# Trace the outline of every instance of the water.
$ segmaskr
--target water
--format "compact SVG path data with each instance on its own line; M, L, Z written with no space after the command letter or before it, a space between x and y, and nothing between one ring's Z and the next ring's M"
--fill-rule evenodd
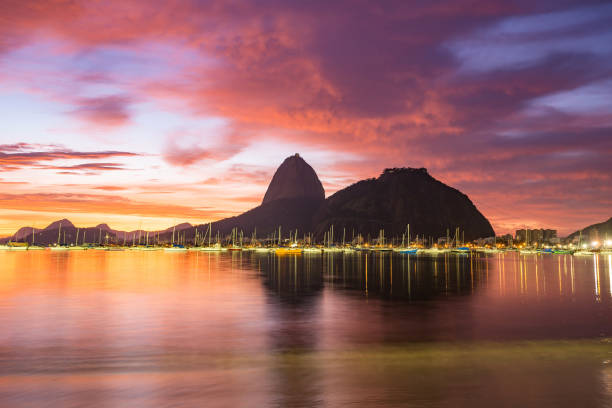
M275 255L254 253L70 252L0 252L0 407L266 407L356 406L371 407L612 407L612 256L574 257L567 255L452 255L429 257L386 254Z

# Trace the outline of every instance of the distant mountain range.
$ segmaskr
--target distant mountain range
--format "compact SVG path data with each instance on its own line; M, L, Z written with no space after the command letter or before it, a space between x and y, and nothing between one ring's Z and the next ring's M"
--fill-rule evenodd
M0 243L5 243L9 241L18 242L26 242L41 245L48 245L57 243L76 244L96 244L110 242L110 243L135 242L140 238L143 243L146 237L147 231L143 230L126 231L114 230L110 228L107 224L100 224L94 227L83 227L77 228L69 219L64 219L53 222L43 229L38 229L31 227L22 227L11 237L0 239ZM177 233L193 227L188 223L182 223L164 230L148 232L151 239L155 236L164 236L168 233L172 234L173 227Z
M358 235L375 238L383 228L387 237L401 236L409 223L412 238L416 235L435 238L446 236L448 229L452 236L458 227L466 241L494 236L493 228L465 194L431 177L426 169L402 168L387 169L377 178L363 180L337 192L326 199L323 187L314 169L297 154L285 159L275 173L260 205L240 215L213 222L210 226L213 235L227 236L235 228L248 237L255 233L259 239L277 233L280 227L282 235L288 237L290 231L301 237L305 234L311 234L318 242L333 225L335 241L340 241L344 232L347 240ZM77 241L86 243L136 241L144 242L146 231L125 231L113 230L106 224L100 224L95 227L77 229L68 219L54 222L42 230L34 230L30 227L21 228L14 236L3 240L32 242L32 232L35 231L34 242L43 245L59 242L73 243ZM170 242L174 231L175 238L180 235L186 242L193 241L197 230L200 237L209 228L209 224L196 226L184 223L164 230L148 232L150 240L157 239L161 242Z

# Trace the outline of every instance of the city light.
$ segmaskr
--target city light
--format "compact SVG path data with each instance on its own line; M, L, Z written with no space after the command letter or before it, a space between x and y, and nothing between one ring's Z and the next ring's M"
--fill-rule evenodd
M606 240L605 242L605 246L608 247L612 247L612 240Z
M600 243L597 241L592 241L591 244L592 247L598 247Z

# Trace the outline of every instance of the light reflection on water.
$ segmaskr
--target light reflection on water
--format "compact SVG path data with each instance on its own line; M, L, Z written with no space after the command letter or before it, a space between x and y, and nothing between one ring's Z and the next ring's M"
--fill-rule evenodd
M0 252L0 406L23 407L66 406L339 406L347 404L369 406L610 406L612 395L611 350L608 338L612 336L612 256L574 257L567 255L450 255L431 257L371 253L280 256L252 253L76 252L54 253Z

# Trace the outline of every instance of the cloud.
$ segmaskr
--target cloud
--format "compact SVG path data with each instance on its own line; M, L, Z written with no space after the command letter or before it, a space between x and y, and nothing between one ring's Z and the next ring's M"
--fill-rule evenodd
M481 73L494 70L519 69L535 65L555 55L592 55L606 58L612 51L612 32L609 28L612 5L601 4L596 6L578 7L572 9L509 17L490 25L486 28L479 28L459 39L452 40L448 45L451 50L461 61L463 70Z
M170 164L176 166L189 166L202 161L214 162L227 160L242 150L243 146L240 142L230 143L226 141L227 137L222 134L211 135L206 132L201 134L196 132L174 131L167 136L163 154L164 160Z
M45 169L62 170L57 173L62 174L80 174L84 173L89 174L97 174L101 171L126 170L126 168L122 165L118 163L110 163L81 163L76 165L66 166L44 166Z
M131 98L121 95L114 95L101 97L83 98L77 99L74 103L78 106L69 113L83 120L89 121L95 124L105 126L120 126L125 124L129 121L129 117L128 107L131 102Z
M193 208L187 206L172 204L158 204L134 201L121 196L88 194L60 194L46 193L14 194L0 193L0 209L27 211L35 211L65 213L84 213L99 214L102 208L107 214L120 215L127 215L141 217L194 218L206 219L217 214L217 210L209 210Z
M355 161L330 163L323 181L328 189L337 189L343 182L377 175L385 166L426 166L436 176L460 188L486 209L485 215L503 220L505 225L517 223L532 211L543 223L571 212L572 226L579 222L570 205L581 206L580 219L588 224L588 214L601 214L612 193L600 184L607 182L611 120L606 104L612 76L612 7L595 2L571 1L516 2L473 0L430 2L288 2L284 1L192 2L133 1L93 3L82 1L8 1L0 18L0 50L10 67L18 51L51 41L54 49L45 56L56 68L40 80L41 63L32 64L22 55L16 69L0 71L1 81L18 80L72 108L66 110L74 117L106 128L137 124L131 120L132 104L145 100L189 118L223 118L221 128L204 131L190 129L168 134L159 156L172 166L204 166L232 159L263 140L351 154ZM27 148L9 145L0 151L0 170L40 165L62 158L61 148ZM114 164L121 152L106 151L100 157L77 157L79 152L64 152L84 161L81 168L64 168L59 171L86 171L93 158ZM232 170L232 179L263 183L263 175L241 174L239 165ZM28 76L20 76L21 66L30 67ZM215 176L219 188L227 181ZM269 175L273 165L261 170Z
M119 191L126 190L126 187L109 185L104 185L102 186L97 186L93 187L94 189L108 191Z
M105 151L83 152L68 149L55 145L49 145L31 144L22 142L22 143L0 145L0 171L8 171L17 170L23 168L44 168L60 170L118 170L123 168L119 163L83 163L72 165L50 165L49 162L64 160L81 160L104 159L114 157L125 157L140 156L136 153L119 151Z

